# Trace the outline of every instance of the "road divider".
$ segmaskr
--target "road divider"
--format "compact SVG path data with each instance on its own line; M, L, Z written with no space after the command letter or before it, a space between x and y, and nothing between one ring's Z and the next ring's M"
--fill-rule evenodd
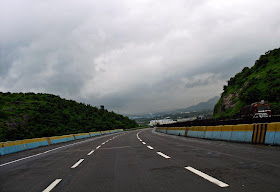
M222 140L236 142L240 142L256 144L280 145L280 122L270 123L248 124L230 125L208 126L204 126L182 127L157 127L156 130L157 132L164 133L181 136L201 138L205 139L218 140Z
M174 135L184 136L185 134L185 128L183 127L171 127L173 128L166 129L166 133Z
M81 133L73 134L69 135L57 136L41 138L27 139L23 140L0 142L0 155L2 156L8 154L35 148L42 146L52 145L54 144L66 142L85 138L93 137L106 134L110 134L114 133L123 132L123 129L115 129L117 130L112 130L99 132Z
M90 136L92 137L101 135L101 132L99 131L97 132L89 132Z
M269 123L271 124L267 124L267 127L265 137L265 144L276 145L280 145L280 123Z
M101 131L101 135L111 134L110 133L110 131L108 130L106 131Z
M50 142L50 144L55 144L65 142L71 141L76 139L74 137L73 135L64 135L62 136L55 136L47 138Z
M37 138L33 139L30 139L14 141L10 141L2 143L2 144L0 147L0 154L3 155L13 153L20 151L31 149L42 146L46 146L49 145L47 138Z
M90 134L88 133L81 133L77 134L73 134L75 139L76 139L76 140L90 137Z

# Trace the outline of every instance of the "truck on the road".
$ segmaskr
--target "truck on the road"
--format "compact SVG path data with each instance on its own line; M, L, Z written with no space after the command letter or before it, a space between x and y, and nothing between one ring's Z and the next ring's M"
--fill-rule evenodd
M267 101L262 100L261 102L256 102L249 105L243 107L240 111L240 116L244 118L245 117L260 118L271 117L272 111L271 113L271 108L270 103L269 105Z

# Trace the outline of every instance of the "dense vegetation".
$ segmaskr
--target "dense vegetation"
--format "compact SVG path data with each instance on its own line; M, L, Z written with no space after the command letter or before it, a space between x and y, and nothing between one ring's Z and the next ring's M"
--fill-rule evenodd
M114 129L118 129L125 128L123 129L133 128L138 126L136 122L131 120L127 117L117 114L113 112L109 112L103 108L99 109L82 103L77 103L76 101L63 99L58 96L47 94L23 93L4 93L0 92L0 141L15 140L31 138L44 137L76 133Z
M271 105L273 114L280 114L280 48L270 51L266 52L265 55L261 55L259 59L256 61L254 66L250 68L246 67L239 73L237 74L228 81L228 85L224 85L224 90L219 101L215 106L214 113L214 117L223 117L232 116L238 114L240 110L243 106L248 105L254 102L264 100L268 101Z

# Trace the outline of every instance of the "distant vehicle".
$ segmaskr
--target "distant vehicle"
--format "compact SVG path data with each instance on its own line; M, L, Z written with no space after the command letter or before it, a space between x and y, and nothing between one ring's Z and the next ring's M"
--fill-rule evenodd
M260 118L271 117L271 108L270 103L269 105L267 101L262 100L261 102L257 102L253 103L250 105L244 106L240 111L240 115L241 117L245 117Z
M201 115L200 115L195 119L200 120L206 119L205 118L205 117Z

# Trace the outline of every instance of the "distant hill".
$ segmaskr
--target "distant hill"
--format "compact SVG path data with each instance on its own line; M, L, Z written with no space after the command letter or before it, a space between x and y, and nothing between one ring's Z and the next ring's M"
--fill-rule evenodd
M180 113L178 112L188 112L197 111L197 112L209 110L213 110L215 105L219 99L219 97L217 96L214 97L205 102L201 102L197 104L186 108L180 109L178 109L171 112L175 113L174 112Z
M133 120L131 120L127 117L111 112L110 112L103 108L99 109L90 105L86 105L72 100L63 99L58 96L47 94L23 93L4 93L0 92L0 141L15 140L40 137L44 137L76 133L114 129L129 128L137 127L139 125Z
M198 111L209 110L213 110L215 105L219 99L219 97L217 96L214 97L205 102L198 103L197 105L191 106L183 110L186 111Z
M164 118L167 116L174 119L180 118L184 118L193 117L201 114L201 113L205 115L210 113L212 117L212 113L215 105L219 99L218 95L214 97L205 102L198 103L197 105L194 105L186 108L173 110L171 111L160 112L152 114L132 115L130 115L130 119L134 119L138 121L138 123L140 122L139 119L143 119L141 121L144 119ZM185 114L185 112L190 112L189 114Z
M250 68L246 67L239 73L238 73L228 81L228 84L224 86L223 91L221 97L215 106L214 113L214 117L223 117L232 116L239 113L240 109L244 106L258 101L265 100L271 104L272 108L272 112L275 114L280 114L280 49L274 49L274 50L266 52L265 55L261 55L259 59L256 61L254 66Z

